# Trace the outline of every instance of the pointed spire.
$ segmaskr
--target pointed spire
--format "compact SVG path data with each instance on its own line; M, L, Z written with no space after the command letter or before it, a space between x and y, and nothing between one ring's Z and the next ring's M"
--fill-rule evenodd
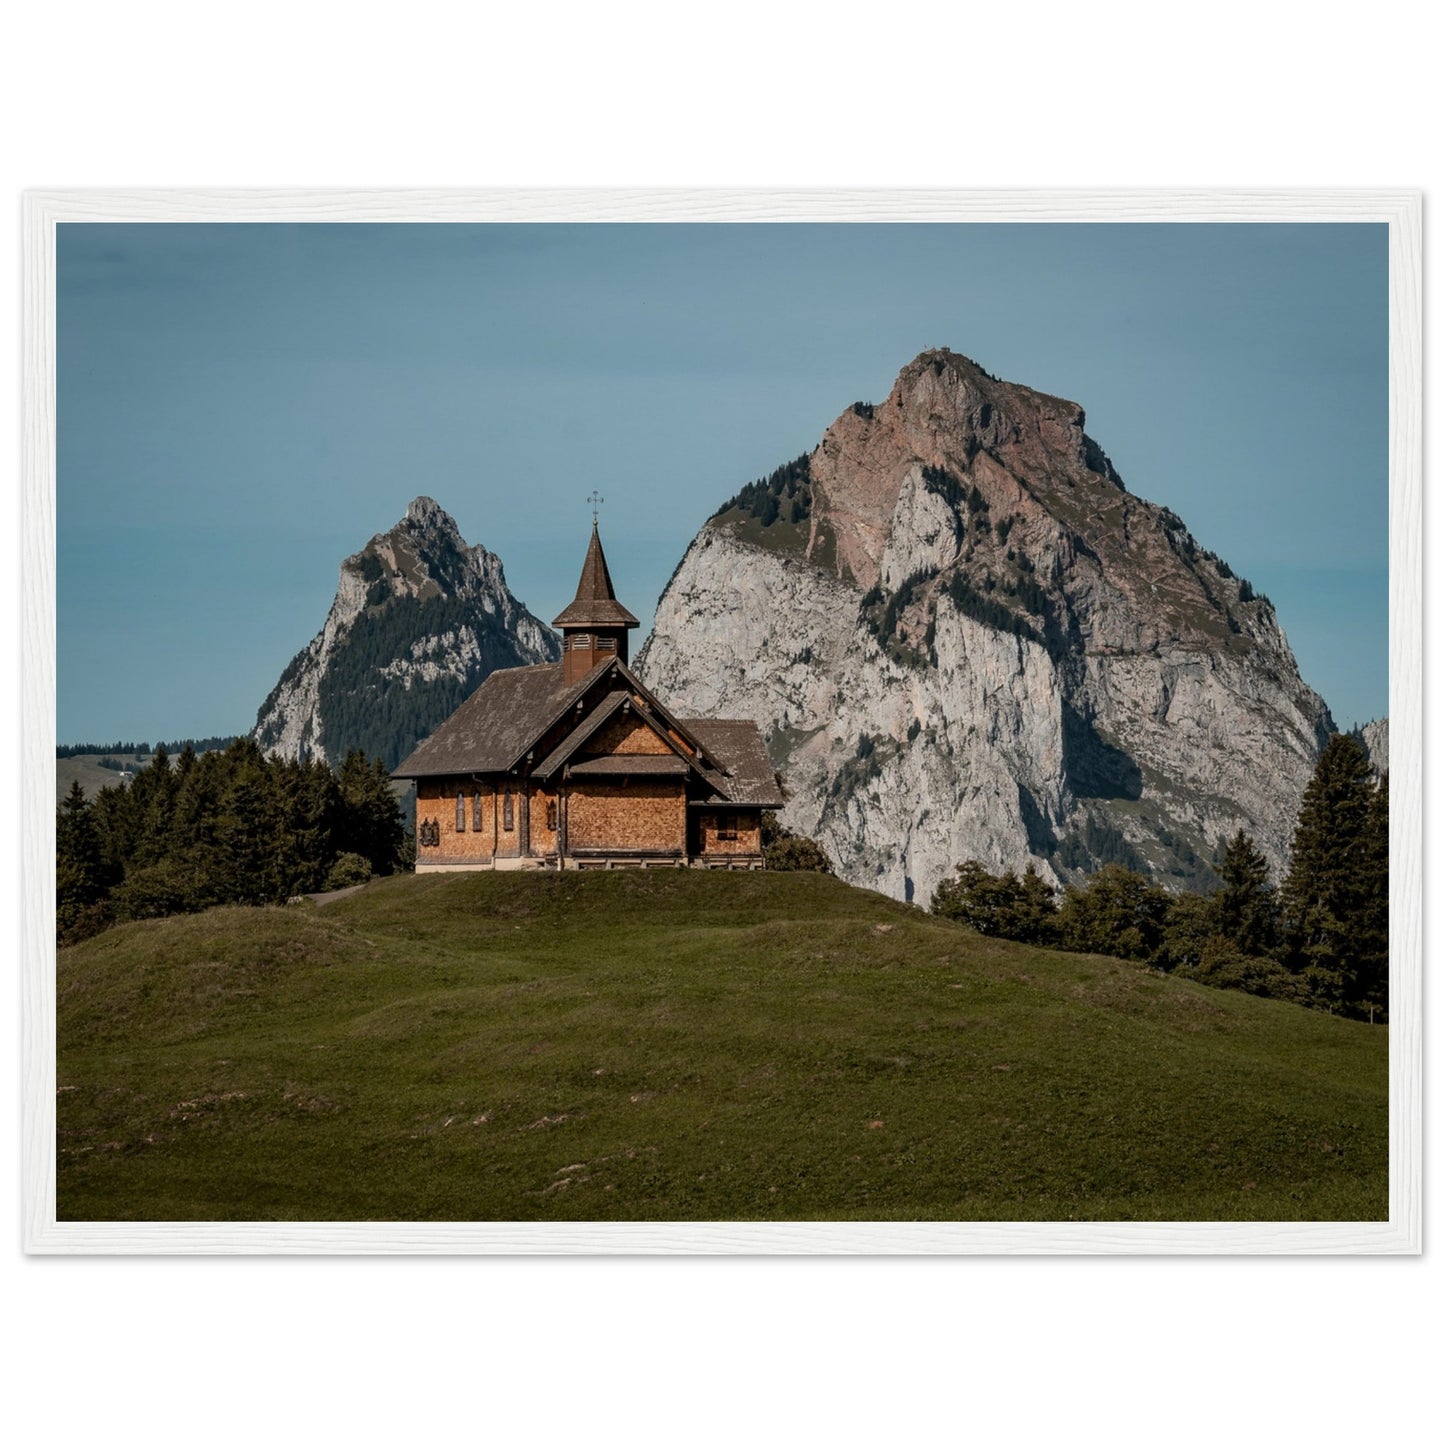
M636 627L639 620L617 601L599 535L597 522L594 517L591 537L575 597L572 603L554 619L553 625L559 627L613 626Z

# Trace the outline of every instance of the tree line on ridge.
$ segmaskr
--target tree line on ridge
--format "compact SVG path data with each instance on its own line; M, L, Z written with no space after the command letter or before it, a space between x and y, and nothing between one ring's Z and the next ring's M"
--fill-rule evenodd
M57 940L63 944L74 943L115 923L195 911L219 904L276 904L298 894L340 887L410 866L410 844L385 765L354 750L336 770L324 763L287 761L265 755L253 740L242 737L223 750L198 754L188 746L174 762L162 747L128 786L103 787L92 802L77 781L57 810Z
M1170 894L1147 877L1119 864L1106 864L1081 885L1059 892L1029 866L1023 874L991 874L973 859L962 864L934 892L932 912L966 924L982 934L1050 947L1130 958L1216 987L1233 988L1376 1021L1388 1016L1388 778L1375 778L1364 749L1353 736L1332 736L1305 791L1293 839L1289 872L1278 890L1270 881L1268 862L1242 828L1229 840L1217 870L1220 886L1210 894Z

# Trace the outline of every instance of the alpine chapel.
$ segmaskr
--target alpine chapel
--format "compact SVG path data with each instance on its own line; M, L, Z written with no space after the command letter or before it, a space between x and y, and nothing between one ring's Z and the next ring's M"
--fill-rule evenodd
M639 622L616 598L595 521L575 598L553 622L562 633L563 661L496 671L395 769L393 777L416 781L416 872L532 867L692 866L758 869L762 867L761 815L782 806L783 798L760 732L753 721L676 718L628 667L628 634Z

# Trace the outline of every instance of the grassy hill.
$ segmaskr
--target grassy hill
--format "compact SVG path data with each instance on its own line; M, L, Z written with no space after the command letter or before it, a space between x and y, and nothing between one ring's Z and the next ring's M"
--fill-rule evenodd
M1153 974L1138 965L987 940L911 908L817 875L668 873L483 874L388 878L323 908L233 909L118 928L59 955L58 1206L61 1220L525 1219L1360 1220L1387 1217L1387 1030Z
M82 754L56 759L56 792L57 804L63 801L75 781L79 781L87 797L93 799L103 787L115 787L120 779L120 772L100 766L101 758L116 757L125 758L133 771L149 765L150 759L136 760L123 754L93 754Z

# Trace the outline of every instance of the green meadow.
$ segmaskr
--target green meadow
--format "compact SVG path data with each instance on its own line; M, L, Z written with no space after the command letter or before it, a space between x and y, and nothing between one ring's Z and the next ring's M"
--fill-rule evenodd
M58 956L57 1197L60 1220L1367 1220L1387 1217L1387 1029L1159 975L1138 964L1004 943L817 874L622 872L395 876L322 906L225 910L118 927Z

